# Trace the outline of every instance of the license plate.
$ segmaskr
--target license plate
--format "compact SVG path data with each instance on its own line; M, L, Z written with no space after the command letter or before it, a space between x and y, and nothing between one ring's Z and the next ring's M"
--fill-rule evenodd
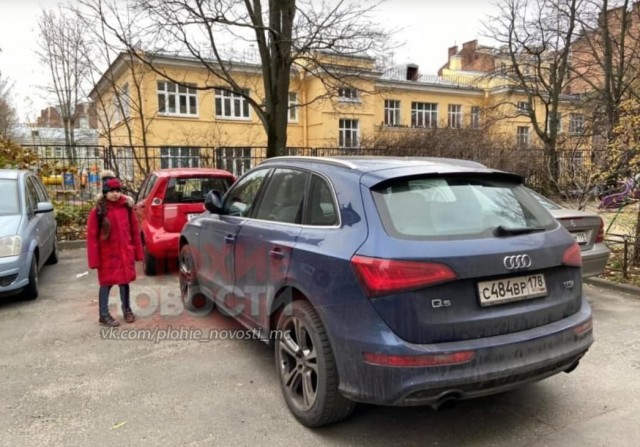
M199 213L189 213L191 214L187 214L187 219L190 220L191 220L196 217L199 216Z
M585 244L588 242L586 233L584 232L573 232L571 234L576 242L579 244Z
M480 305L484 307L510 302L535 298L547 295L545 279L543 274L530 275L504 279L480 282L477 284L480 301Z

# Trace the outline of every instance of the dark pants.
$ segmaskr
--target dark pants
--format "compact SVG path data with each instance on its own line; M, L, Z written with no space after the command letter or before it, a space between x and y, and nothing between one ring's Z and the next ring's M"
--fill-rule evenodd
M101 317L109 316L108 302L109 298L109 294L112 286L101 286L99 290L99 313ZM128 309L130 309L130 288L128 283L119 285L120 298L123 312Z

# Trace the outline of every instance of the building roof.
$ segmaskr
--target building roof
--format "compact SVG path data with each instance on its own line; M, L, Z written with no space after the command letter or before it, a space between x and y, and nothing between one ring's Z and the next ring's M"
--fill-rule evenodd
M27 124L19 124L14 126L11 130L12 139L17 143L23 145L65 145L65 135L64 128L59 128L39 127ZM74 131L74 139L77 145L98 145L98 133L96 129L90 129L76 128Z

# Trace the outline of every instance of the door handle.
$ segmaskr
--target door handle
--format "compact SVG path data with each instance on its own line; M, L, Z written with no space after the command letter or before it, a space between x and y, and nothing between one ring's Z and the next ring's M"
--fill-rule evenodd
M235 240L235 235L227 235L224 240L225 240L226 243L233 243Z
M278 260L284 259L285 255L283 251L279 248L273 248L269 253L272 258Z

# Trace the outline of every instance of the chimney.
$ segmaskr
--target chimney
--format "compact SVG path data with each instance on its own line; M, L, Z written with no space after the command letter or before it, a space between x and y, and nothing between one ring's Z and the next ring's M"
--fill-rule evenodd
M414 64L408 64L406 70L406 80L415 81L417 81L418 77L418 70L419 66Z
M449 47L448 50L448 59L449 59L453 56L458 52L458 48L456 44L455 46Z

